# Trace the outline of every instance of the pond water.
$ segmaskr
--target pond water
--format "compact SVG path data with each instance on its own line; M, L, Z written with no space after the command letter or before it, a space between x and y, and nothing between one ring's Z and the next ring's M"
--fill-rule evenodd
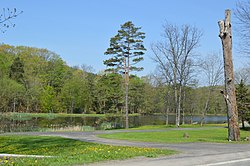
M69 117L33 118L24 119L22 118L9 119L0 116L0 132L6 132L39 131L54 131L65 130L86 131L102 129L119 128L124 128L125 124L125 117ZM165 124L165 117L161 115L140 115L138 116L133 116L129 117L129 121L130 127L135 127L147 125L161 125ZM210 116L205 117L205 123L224 123L228 120L226 116ZM185 123L196 122L201 122L201 116L185 116ZM175 124L175 116L170 114L169 119L169 124Z

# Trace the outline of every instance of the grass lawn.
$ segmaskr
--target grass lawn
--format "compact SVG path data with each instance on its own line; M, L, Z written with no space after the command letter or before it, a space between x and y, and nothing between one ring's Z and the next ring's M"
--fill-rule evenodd
M163 129L176 128L176 126L174 125L166 125L168 126L164 125L144 125L146 126L142 126L134 128L130 128L129 130L158 130ZM205 124L202 126L203 128L212 127L227 127L227 124L225 123L221 124ZM201 128L200 124L186 124L184 125L179 126L182 128Z
M228 143L227 138L227 128L206 127L204 128L196 128L193 130L165 130L153 132L126 132L109 134L105 134L97 135L102 138L119 139L135 141L151 142L168 143L177 143L198 142L211 142L224 143ZM242 129L241 134L241 139L244 140L245 136L250 136L250 132L248 131L243 131ZM184 133L188 133L189 137L190 138L185 138L183 137ZM244 141L241 141L241 143L245 143ZM147 129L151 129L150 127Z
M30 165L39 165L44 166L48 165L52 166L63 165L70 165L83 164L101 161L110 160L117 160L130 158L138 156L152 157L156 157L160 155L168 155L177 153L171 150L156 149L119 146L102 145L100 144L90 143L69 139L58 137L34 136L18 136L0 136L0 153L15 154L40 155L51 156L56 156L52 158L44 158L40 159L36 158L8 158L6 157L0 158L0 165L21 165L25 166Z

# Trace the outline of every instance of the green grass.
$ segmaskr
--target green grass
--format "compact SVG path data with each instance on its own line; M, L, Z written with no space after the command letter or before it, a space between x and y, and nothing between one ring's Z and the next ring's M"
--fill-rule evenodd
M13 119L17 119L28 120L32 118L46 118L51 119L59 117L118 117L123 115L117 114L74 114L56 113L4 113L6 114L2 114L2 116L8 118ZM131 114L128 116L137 116L140 114Z
M97 135L102 138L117 139L127 140L134 141L150 142L167 143L177 143L198 142L211 142L224 143L228 143L227 138L227 130L228 129L224 128L208 127L210 128L196 128L193 130L165 130L167 131L162 130L161 132L157 131L158 132L130 132L107 134L105 134ZM250 135L250 131L241 131L241 135L242 141L245 137ZM188 133L189 137L190 138L185 138L183 137L184 133ZM240 142L244 143L244 141Z
M169 126L163 125L144 125L146 126L141 126L133 128L128 129L131 130L158 130L163 129L174 128L174 126L172 125L167 125Z
M155 157L159 155L167 155L174 154L177 152L170 150L144 148L117 146L104 145L92 143L83 142L75 140L58 137L32 136L16 136L0 136L0 153L15 154L37 155L56 156L52 158L44 158L40 159L34 158L9 158L5 157L0 159L0 164L11 165L36 165L47 166L45 165L55 166L83 164L101 161L110 160L118 160L130 158L138 156Z
M130 128L130 130L158 130L163 129L176 128L176 126L174 125L166 125L168 126L164 125L145 125L147 126L142 126L134 128ZM203 127L201 128L214 127L227 127L227 124L223 123L224 124L205 124L202 126L199 124L190 124L180 125L180 128L199 128Z

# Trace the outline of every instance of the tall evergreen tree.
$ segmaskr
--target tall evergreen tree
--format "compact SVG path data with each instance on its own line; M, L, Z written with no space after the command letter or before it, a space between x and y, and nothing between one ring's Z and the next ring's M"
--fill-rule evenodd
M24 65L20 58L18 57L17 57L12 64L10 68L10 72L9 74L10 78L18 82L18 83L22 83L23 85L24 81Z
M145 34L144 32L140 32L141 27L135 27L135 26L130 20L122 25L121 24L121 28L115 36L110 39L110 47L106 50L105 55L111 55L112 57L104 61L104 64L108 67L107 71L115 72L120 72L124 75L125 83L125 101L126 123L126 128L130 127L129 126L128 121L128 101L129 79L129 75L131 71L140 71L144 69L141 67L136 67L135 65L139 62L143 60L143 55L146 50L143 44L143 39L145 38Z
M249 105L250 99L249 101L250 93L249 95L248 90L244 82L243 81L242 79L236 88L236 96L238 111L239 117L241 120L242 124L242 128L245 128L244 123L245 120L249 120L249 112L250 110Z

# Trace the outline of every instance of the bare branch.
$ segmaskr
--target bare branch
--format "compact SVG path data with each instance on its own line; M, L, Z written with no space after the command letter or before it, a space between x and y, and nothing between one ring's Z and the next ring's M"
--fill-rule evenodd
M1 13L3 13L0 16L0 30L3 34L6 30L7 29L11 27L15 27L15 25L16 24L12 23L11 19L12 20L18 16L19 15L23 13L23 11L17 12L16 8L15 8L12 10L11 11L8 7L7 9L7 11L4 7Z
M248 57L250 53L250 1L248 0L246 1L238 1L236 4L236 8L234 11L234 13L237 19L236 26L237 24L236 30L237 28L237 34L241 40L239 42L239 52L246 54Z
M151 48L154 54L154 60L157 64L158 69L165 78L169 84L173 86L174 92L174 98L175 102L174 103L176 114L176 126L179 127L181 105L183 93L183 87L187 85L189 81L192 82L193 62L192 58L194 50L198 45L202 34L197 28L189 26L190 25L185 25L181 27L167 23L163 26L164 32L163 36L164 42L159 42L151 46Z
M208 85L209 87L213 87L217 85L222 81L223 75L223 62L221 57L223 56L218 53L211 53L213 54L209 54L205 57L200 66L203 72L206 76L207 77Z

